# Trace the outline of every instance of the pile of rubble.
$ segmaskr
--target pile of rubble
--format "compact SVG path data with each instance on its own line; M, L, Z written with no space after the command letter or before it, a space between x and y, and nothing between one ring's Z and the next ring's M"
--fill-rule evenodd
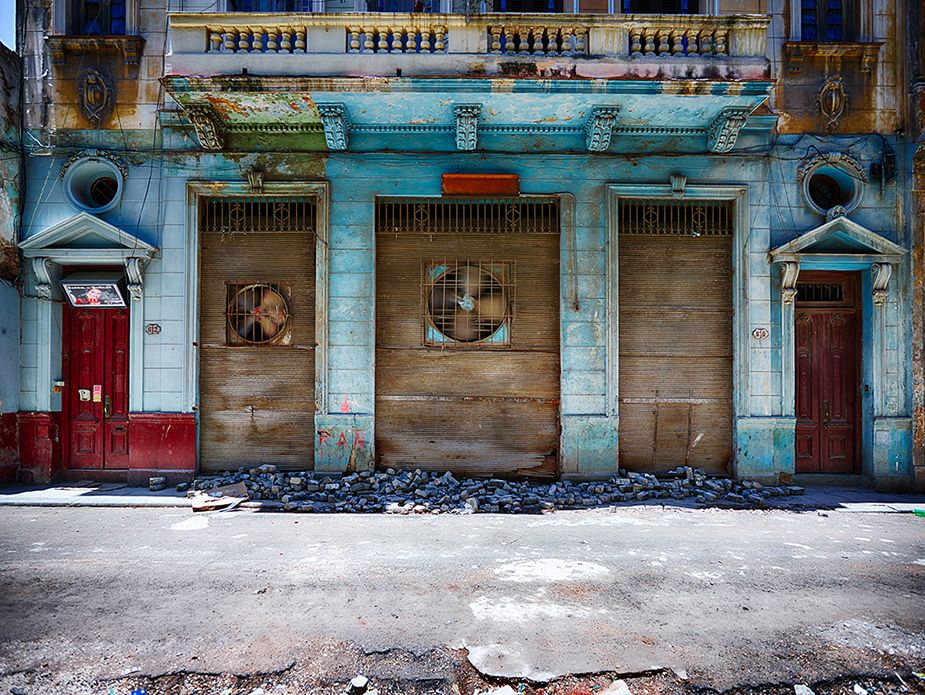
M804 494L804 488L789 486L765 486L753 481L708 477L702 469L683 467L661 476L623 471L605 481L581 482L562 481L543 483L495 479L457 479L449 472L441 474L418 470L365 471L339 477L310 472L277 471L274 465L263 465L250 469L244 468L221 476L196 479L187 493L191 495L243 482L250 500L270 502L266 506L302 512L395 513L513 513L603 507L624 503L664 499L679 500L690 499L698 504L731 507L764 507L768 498ZM179 486L178 491L184 491L188 486Z

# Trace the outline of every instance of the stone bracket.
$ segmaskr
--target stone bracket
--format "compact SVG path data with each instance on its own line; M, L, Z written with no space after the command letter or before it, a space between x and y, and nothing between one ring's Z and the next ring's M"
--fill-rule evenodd
M225 145L225 139L221 124L221 119L211 106L207 104L189 104L184 107L195 130L201 146L207 150L222 150Z
M873 303L878 306L882 306L889 295L889 290L887 286L892 275L893 268L891 264L887 263L876 263L871 265L872 281L872 291Z
M609 149L619 108L615 106L594 106L586 122L586 147L589 152L605 152Z
M67 55L72 54L85 58L96 55L111 55L121 53L127 66L138 66L146 41L142 36L126 35L124 36L49 36L46 41L52 58L53 65L60 66L65 64Z
M716 153L725 153L731 151L735 145L739 131L745 124L752 107L732 106L724 108L716 118L707 126L707 143L710 151Z
M346 151L348 144L348 137L351 125L343 104L317 104L323 126L326 143L330 150Z
M133 300L141 300L143 295L143 275L145 263L145 259L135 257L125 259L126 276L128 281L127 286Z
M44 257L37 257L32 259L32 267L37 279L36 291L39 298L50 300L52 296L52 287L51 270L53 266L53 262L48 258Z
M800 268L797 262L790 261L781 263L782 272L781 291L782 300L786 304L794 304L797 294L797 282Z
M454 107L454 112L456 124L456 146L458 150L465 151L471 151L476 149L478 133L478 126L481 109L481 104L459 104Z
M788 69L790 73L800 73L803 69L804 59L809 58L820 58L828 62L833 60L839 65L842 59L851 59L860 61L861 73L869 73L875 70L879 55L883 42L825 43L794 41L784 43L784 48L788 58Z

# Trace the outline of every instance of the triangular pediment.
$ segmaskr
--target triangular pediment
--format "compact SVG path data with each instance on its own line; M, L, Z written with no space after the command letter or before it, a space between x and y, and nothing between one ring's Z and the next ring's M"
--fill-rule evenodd
M844 217L838 217L814 229L807 231L796 238L770 251L769 256L771 263L787 261L800 263L801 267L825 269L858 269L873 263L897 263L906 252L903 248L861 225Z
M152 258L159 252L157 248L133 235L86 212L80 212L74 216L45 229L20 242L19 246L25 257L49 257L73 255L77 256L96 255L123 257Z

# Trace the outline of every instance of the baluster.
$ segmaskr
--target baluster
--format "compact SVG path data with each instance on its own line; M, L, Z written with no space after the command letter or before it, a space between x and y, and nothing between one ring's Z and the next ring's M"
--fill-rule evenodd
M642 50L643 46L642 41L642 33L640 29L636 28L632 28L630 31L630 55L633 57L639 57L643 55Z
M655 48L656 49L655 41L656 37L656 30L648 28L644 29L645 51L645 56L656 56Z
M421 39L420 52L425 53L431 53L431 27L421 27Z
M546 49L544 45L544 38L546 30L545 27L537 27L532 29L533 47L533 53L541 55L545 53Z
M265 33L266 31L268 39L267 42L267 52L271 52L274 53L278 52L277 36L279 32L278 27L270 27L266 28Z
M530 51L529 40L531 31L529 27L517 27L519 49L518 53L521 55L529 55Z
M713 52L713 40L712 31L707 30L700 33L699 54L702 56L710 56Z
M238 37L238 45L239 51L245 52L249 51L249 45L250 29L246 28L241 30L240 31Z
M209 43L207 47L207 52L220 52L222 43L221 28L219 27L209 27L207 30L209 34Z
M292 53L292 48L291 38L292 36L292 28L287 26L281 27L281 35L280 50L284 53Z
M359 37L362 32L362 27L350 27L349 30L350 35L349 46L349 53L360 53L360 41Z
M669 41L669 33L665 30L659 30L657 36L659 43L657 51L657 55L663 56L671 54L671 47Z
M436 26L434 29L436 33L436 38L434 48L436 52L441 53L445 51L446 44L445 43L445 38L447 31L447 26Z
M491 37L491 45L490 52L493 54L501 54L501 42L500 38L502 29L498 26L491 26L489 30Z
M716 55L724 57L727 56L727 44L728 30L724 29L718 29L716 32Z
M683 55L684 50L683 39L684 34L683 31L673 30L670 31L669 37L673 48L671 49L672 55L678 56Z
M364 27L364 52L375 52L374 35L374 28Z
M562 38L560 50L561 54L567 55L572 53L571 37L574 30L572 27L564 27L561 31L561 36Z
M508 55L513 55L515 51L515 39L516 27L512 27L504 26L505 49L504 52Z
M576 29L575 36L575 46L574 50L576 54L587 54L586 43L587 27L580 27Z
M395 52L400 53L404 52L403 39L403 35L405 31L405 28L401 26L391 27L391 52Z
M694 29L688 29L683 33L686 39L687 47L686 55L689 56L695 57L699 55L698 50L698 31Z
M378 32L378 45L377 50L384 53L388 52L389 47L388 42L388 36L390 31L390 27L377 27L376 31Z
M299 53L306 53L306 39L307 29L303 26L295 28L295 35L294 52Z
M236 48L236 43L235 30L226 27L220 28L224 38L224 50L230 52L234 52Z

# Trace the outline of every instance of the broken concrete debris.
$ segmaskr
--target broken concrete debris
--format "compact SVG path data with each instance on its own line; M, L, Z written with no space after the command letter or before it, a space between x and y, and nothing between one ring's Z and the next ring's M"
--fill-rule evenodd
M418 470L363 471L338 478L314 472L278 471L275 465L267 464L253 468L242 468L223 476L197 478L188 494L201 499L206 496L217 497L230 486L236 486L233 496L250 498L287 511L409 514L414 513L513 513L602 507L648 500L691 499L701 504L726 507L763 508L768 498L804 494L804 488L792 486L767 487L753 481L708 477L703 470L681 467L664 476L620 470L619 474L604 481L576 482L565 480L546 483L477 478L457 480L450 472L441 474Z
M155 477L149 477L149 490L153 492L156 491L164 490L166 486L166 478L161 476Z
M378 695L378 689L370 687L370 682L368 678L362 675L358 675L351 680L346 690L344 695Z

